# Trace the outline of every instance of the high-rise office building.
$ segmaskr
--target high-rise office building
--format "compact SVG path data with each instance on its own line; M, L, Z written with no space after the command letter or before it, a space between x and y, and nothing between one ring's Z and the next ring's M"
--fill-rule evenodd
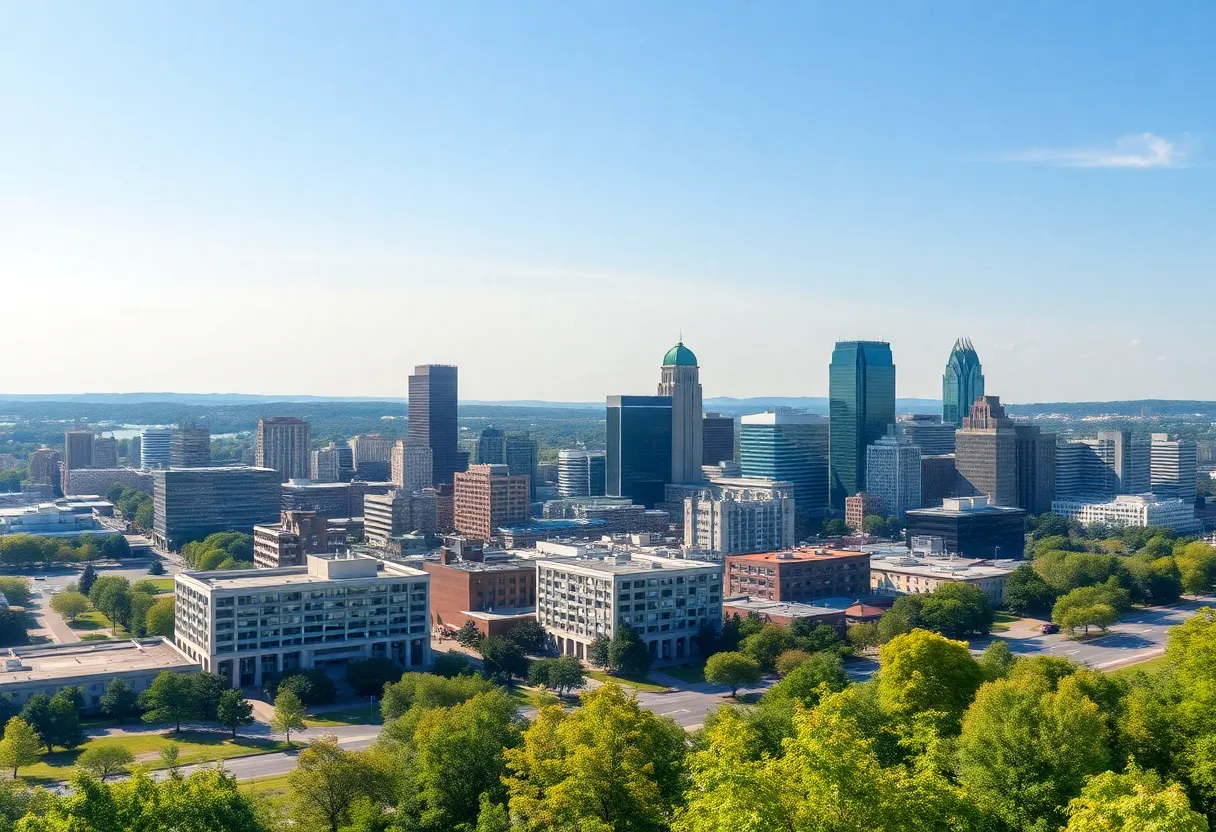
M1055 498L1056 468L1056 434L1044 434L1038 426L1019 424L1014 426L1015 436L1017 506L1032 514L1050 513L1052 503Z
M99 437L94 438L93 449L93 463L91 467L97 468L114 469L118 467L118 459L117 440L112 437Z
M680 341L667 352L663 360L657 394L671 399L672 468L670 481L674 483L691 483L702 481L703 427L702 392L696 355Z
M309 424L296 417L276 417L269 419L260 419L256 428L255 465L261 468L270 468L278 471L282 482L294 479L307 479L311 475L309 454L310 432Z
M353 436L348 442L349 446L352 450L352 458L354 470L360 474L360 479L382 479L379 475L382 470L381 466L391 467L391 455L395 440L375 434ZM367 475L369 471L374 471L377 476L373 477ZM366 463L374 463L370 468Z
M563 498L570 497L592 497L605 495L605 454L601 452L591 452L581 449L568 449L559 451L558 466L558 496Z
M93 467L93 455L94 435L91 430L70 430L65 433L65 450L63 460L63 467L65 471Z
M959 428L969 413L972 404L985 393L985 384L982 369L978 355L969 339L961 338L956 341L949 358L943 376L943 423Z
M933 507L940 506L946 498L955 497L957 484L957 474L954 453L943 455L922 455L922 507Z
M423 445L414 445L407 440L403 453L404 461L404 489L411 493L418 492L425 488L430 487L434 479L433 470L432 452L430 447Z
M169 467L171 459L172 430L165 428L149 428L142 431L141 456L142 467L151 469Z
M538 445L536 440L524 435L507 435L504 439L504 461L512 475L528 475L530 484L530 499L534 500L536 495L537 477Z
M170 550L178 550L185 543L201 539L214 532L235 531L251 534L255 525L274 523L280 518L281 502L279 474L271 469L236 466L158 469L152 473L154 514L153 537L157 545Z
M393 490L386 494L366 494L363 499L364 534L369 545L381 548L388 547L393 537L417 531L428 534L438 531L435 490L427 486L421 493L408 494L401 490Z
M505 448L504 433L500 430L491 426L483 429L477 441L476 452L476 458L477 464L505 464Z
M1151 462L1150 442L1133 439L1129 431L1099 431L1094 447L1099 458L1109 473L1111 494L1140 494L1149 491L1151 486L1150 466Z
M1170 439L1169 434L1161 433L1153 433L1151 441L1151 492L1161 499L1175 498L1187 501L1194 501L1197 494L1197 450L1194 441L1187 439Z
M861 341L846 341L836 343L829 371L830 443L830 494L832 508L843 511L845 497L863 489L865 481L865 448L887 433L895 423L895 388L896 370L889 345L885 342Z
M140 436L135 436L128 439L127 462L127 467L134 468L142 468L142 441Z
M483 540L490 540L499 528L526 523L529 517L530 494L527 476L511 476L505 464L490 465L473 465L465 472L457 472L454 476L454 524L457 532L475 536Z
M1127 431L1103 431L1095 438L1072 439L1060 442L1057 447L1056 480L1056 498L1095 503L1103 502L1119 494L1136 494L1150 491L1150 444L1146 441L1133 439Z
M898 432L920 447L922 456L934 456L954 453L956 425L944 423L941 416L925 414L911 414L898 417L897 423Z
M891 434L881 438L867 448L866 475L866 491L880 499L888 515L902 519L908 510L921 507L921 492L922 476L920 447L905 436Z
M29 460L29 480L34 483L45 484L54 483L59 480L62 455L58 452L49 448L41 448L31 453Z
M339 481L344 482L349 482L353 479L354 473L354 458L353 451L349 445L336 445L335 450L338 458L339 474Z
M311 451L309 469L309 480L320 483L335 483L341 481L339 459L336 444L331 441L327 447Z
M192 423L184 423L171 435L170 452L170 466L187 468L208 467L211 463L210 440L210 431L208 427L200 427Z
M607 400L606 428L607 438L606 471L606 491L608 496L626 496L650 509L664 499L664 487L671 479L672 427L672 399L666 396L609 396Z
M703 441L702 464L706 466L713 465L718 465L724 461L735 461L735 427L733 418L716 413L705 413L702 421Z
M432 485L452 484L454 474L467 468L467 453L460 451L458 445L457 409L458 393L458 368L450 365L418 365L409 379L408 446L425 446L431 450Z
M971 405L970 414L963 422L963 427L956 435L956 467L958 478L958 495L963 496L987 495L990 505L1015 507L1018 499L1016 466L1017 462L1016 433L1012 420L1008 418L997 396L982 396Z
M827 419L817 415L785 412L769 412L742 417L740 435L740 468L743 477L786 481L792 483L796 514L804 521L823 516L828 507L828 476L829 424Z

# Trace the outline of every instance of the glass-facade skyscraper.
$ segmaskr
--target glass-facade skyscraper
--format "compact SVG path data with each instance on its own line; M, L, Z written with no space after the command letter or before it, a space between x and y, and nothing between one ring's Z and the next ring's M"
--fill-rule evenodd
M985 394L985 382L980 361L978 355L969 339L961 338L956 341L943 374L943 423L961 428L964 418L969 415L971 406L974 402Z
M833 509L843 510L845 498L864 489L866 448L895 427L895 367L889 344L885 342L865 341L848 341L836 343L829 370L830 428L830 498Z
M671 482L672 438L672 399L667 396L609 396L607 400L607 450L605 462L606 496L629 497L633 502L652 508L664 499L665 485Z
M452 485L455 472L467 470L468 454L459 450L457 438L458 433L457 418L458 368L450 365L419 365L409 378L408 427L407 446L429 447L432 457L432 485Z
M792 482L796 516L801 520L823 516L828 506L828 469L829 427L828 420L818 415L779 412L742 416L740 436L740 466L743 477L767 479Z

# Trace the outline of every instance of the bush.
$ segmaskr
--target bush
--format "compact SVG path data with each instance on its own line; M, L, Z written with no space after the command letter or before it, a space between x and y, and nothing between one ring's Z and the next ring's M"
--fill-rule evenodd
M289 675L277 674L268 674L264 675L263 691L272 702L283 690L290 690L307 706L311 706L331 704L336 698L336 688L333 682L323 671L314 669L293 672Z
M164 575L165 571L164 565L160 559L156 558L152 562L147 571L148 574L154 576L159 576Z
M349 663L346 668L346 681L358 695L366 697L373 696L382 697L386 685L399 681L405 670L388 658L373 658L368 660Z
M461 653L438 653L434 655L431 671L435 674L448 678L472 672L471 662L468 657Z

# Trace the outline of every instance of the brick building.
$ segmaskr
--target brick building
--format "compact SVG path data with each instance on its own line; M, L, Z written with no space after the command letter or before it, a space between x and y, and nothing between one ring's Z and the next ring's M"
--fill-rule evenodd
M875 495L864 491L845 498L845 522L848 527L858 531L863 531L863 524L865 516L883 516L885 507L882 500Z
M530 504L530 485L528 475L510 475L505 464L470 465L467 471L455 473L454 481L454 527L458 532L489 540L499 527L516 525L528 521Z
M726 597L744 596L775 601L803 603L825 598L842 597L858 598L869 593L869 553L856 551L801 548L778 552L730 556L726 558Z
M470 546L468 541L461 541L462 546L445 545L439 561L426 561L422 568L431 575L432 618L435 629L457 630L471 620L486 637L501 635L519 623L535 619L536 603L536 569L533 561L522 559L485 562L480 545Z

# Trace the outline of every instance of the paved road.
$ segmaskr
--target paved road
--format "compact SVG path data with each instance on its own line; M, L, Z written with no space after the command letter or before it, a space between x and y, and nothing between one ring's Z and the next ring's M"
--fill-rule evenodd
M81 640L76 632L70 628L59 614L50 608L51 592L40 583L37 587L41 593L32 597L31 605L37 625L36 629L48 635L55 643L76 643Z

